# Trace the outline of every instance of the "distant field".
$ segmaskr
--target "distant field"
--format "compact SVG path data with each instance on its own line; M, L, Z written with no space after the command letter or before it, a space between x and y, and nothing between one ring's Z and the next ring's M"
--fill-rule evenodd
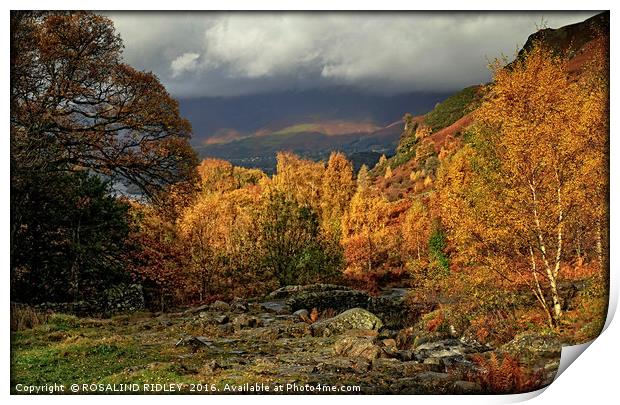
M333 121L325 121L327 122L311 123L302 123L286 127L271 133L271 135L284 135L296 133L304 133L315 132L330 135L340 135L358 133L371 133L381 128L372 123L368 122Z

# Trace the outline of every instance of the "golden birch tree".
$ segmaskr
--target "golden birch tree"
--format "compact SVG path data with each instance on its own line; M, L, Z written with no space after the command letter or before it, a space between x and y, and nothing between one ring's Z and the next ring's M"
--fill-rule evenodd
M566 246L567 232L585 201L579 197L585 188L592 194L600 190L600 180L595 187L588 186L588 166L601 167L599 156L605 152L595 147L596 140L602 138L600 123L591 119L601 107L602 98L595 96L597 86L589 87L569 76L568 59L537 43L531 51L506 68L495 65L494 81L484 102L475 114L476 122L469 145L447 162L440 172L440 194L444 196L442 203L442 218L461 247L476 252L470 255L471 260L485 263L506 278L516 277L522 282L527 282L547 316L551 326L558 326L562 317L562 301L558 289L560 271L567 254Z

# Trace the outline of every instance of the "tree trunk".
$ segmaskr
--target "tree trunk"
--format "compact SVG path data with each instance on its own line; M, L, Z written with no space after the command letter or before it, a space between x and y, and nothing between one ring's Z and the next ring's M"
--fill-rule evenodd
M534 254L531 244L529 248L531 260L531 268L532 272L535 282L535 288L531 288L537 300L541 305L547 317L550 328L553 328L554 324L554 320L548 304L541 287L538 277L538 272Z
M560 210L558 218L557 233L557 245L553 269L551 266L547 252L537 207L538 203L536 190L532 181L529 184L532 194L532 199L534 206L533 213L537 234L538 245L543 261L551 293L553 321L554 326L558 326L562 313L559 294L557 288L557 276L560 268L562 252L563 238L563 230L564 220L563 211L561 208L562 204L561 187L557 188L557 200Z
M582 234L583 231L581 226L578 226L576 242L576 254L578 261L580 267L583 263L583 258L582 239L583 235Z
M553 310L553 318L555 326L559 325L559 323L562 313L560 302L559 295L555 278L550 278L550 287L552 296Z
M79 295L79 275L81 264L81 254L80 237L81 219L78 218L77 228L75 232L75 236L74 238L76 246L76 255L73 263L70 270L70 291L74 301L78 301Z

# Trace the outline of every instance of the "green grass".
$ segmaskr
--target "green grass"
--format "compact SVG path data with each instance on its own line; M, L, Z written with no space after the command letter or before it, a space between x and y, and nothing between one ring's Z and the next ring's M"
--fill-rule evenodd
M54 315L45 323L34 328L11 333L11 392L17 395L16 385L41 386L49 384L63 384L66 392L71 384L157 384L187 384L195 383L214 384L221 388L226 382L237 385L247 382L259 382L269 378L256 373L252 365L248 364L248 370L235 368L237 356L228 350L234 348L227 343L220 345L228 349L204 350L193 353L189 347L175 345L181 335L210 335L210 331L194 324L192 320L178 319L164 326L158 319L149 314L138 313L106 319L79 318L68 315ZM204 369L204 365L214 360L223 367L214 374ZM246 352L256 349L256 341L248 341L243 348Z
M36 328L11 333L11 389L13 393L16 384L34 385L88 383L142 383L187 382L188 378L179 373L174 362L180 352L172 343L176 337L170 332L162 331L156 343L140 336L144 332L139 321L81 319L66 315L54 315L48 322Z
M436 106L433 110L426 114L424 120L427 125L431 127L434 132L449 126L479 106L481 99L481 92L479 86L472 86L466 88L455 94ZM417 140L413 131L408 137L401 139L397 148L394 156L389 159L389 166L394 169L408 162L416 156Z
M50 327L52 329L59 331L66 331L80 327L79 319L75 316L71 315L60 314L56 314L51 317L47 323Z
M165 370L165 375L161 376L155 371L150 371L149 375L139 374L132 377L125 370L139 369L155 362L170 360L167 356L154 350L146 350L138 344L129 340L121 340L117 343L109 344L94 344L93 342L79 340L74 344L52 344L45 347L26 348L28 347L15 348L12 358L12 386L18 383L30 385L41 385L52 382L60 384L118 382L156 382L178 380L178 375L171 374L169 370Z
M468 113L474 110L479 104L481 100L481 92L479 86L470 86L453 95L436 106L431 112L427 113L424 120L427 125L431 127L434 132L449 126Z

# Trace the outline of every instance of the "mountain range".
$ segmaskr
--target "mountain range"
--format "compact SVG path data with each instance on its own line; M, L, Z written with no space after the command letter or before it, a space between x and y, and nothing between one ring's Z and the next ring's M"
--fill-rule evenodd
M275 156L278 151L291 151L301 156L317 160L327 159L332 151L343 151L353 163L356 171L363 163L373 168L383 153L390 158L390 164L394 169L408 161L410 141L405 134L403 116L408 113L412 124L428 126L437 150L457 137L472 121L472 115L484 93L485 84L473 84L469 87L453 93L429 92L405 92L395 95L373 94L345 87L285 91L230 97L208 97L179 99L181 114L191 122L193 129L192 145L201 158L211 157L225 159L238 166L259 168L271 175L275 168ZM555 29L542 29L531 35L517 57L522 57L538 39L560 52L570 51L572 56L569 68L575 75L588 58L590 42L599 32L609 31L609 13L601 13L582 22Z
M431 109L439 102L447 97L447 93L406 93L395 95L375 95L348 88L323 88L303 91L287 91L231 97L205 97L179 100L182 115L192 123L194 136L191 142L201 158L212 157L229 160L234 164L247 167L258 167L271 174L275 167L275 154L282 150L292 151L302 156L317 159L326 159L333 150L342 151L353 160L357 169L363 163L373 166L382 154L392 155L403 129L402 117L407 112L420 114Z

